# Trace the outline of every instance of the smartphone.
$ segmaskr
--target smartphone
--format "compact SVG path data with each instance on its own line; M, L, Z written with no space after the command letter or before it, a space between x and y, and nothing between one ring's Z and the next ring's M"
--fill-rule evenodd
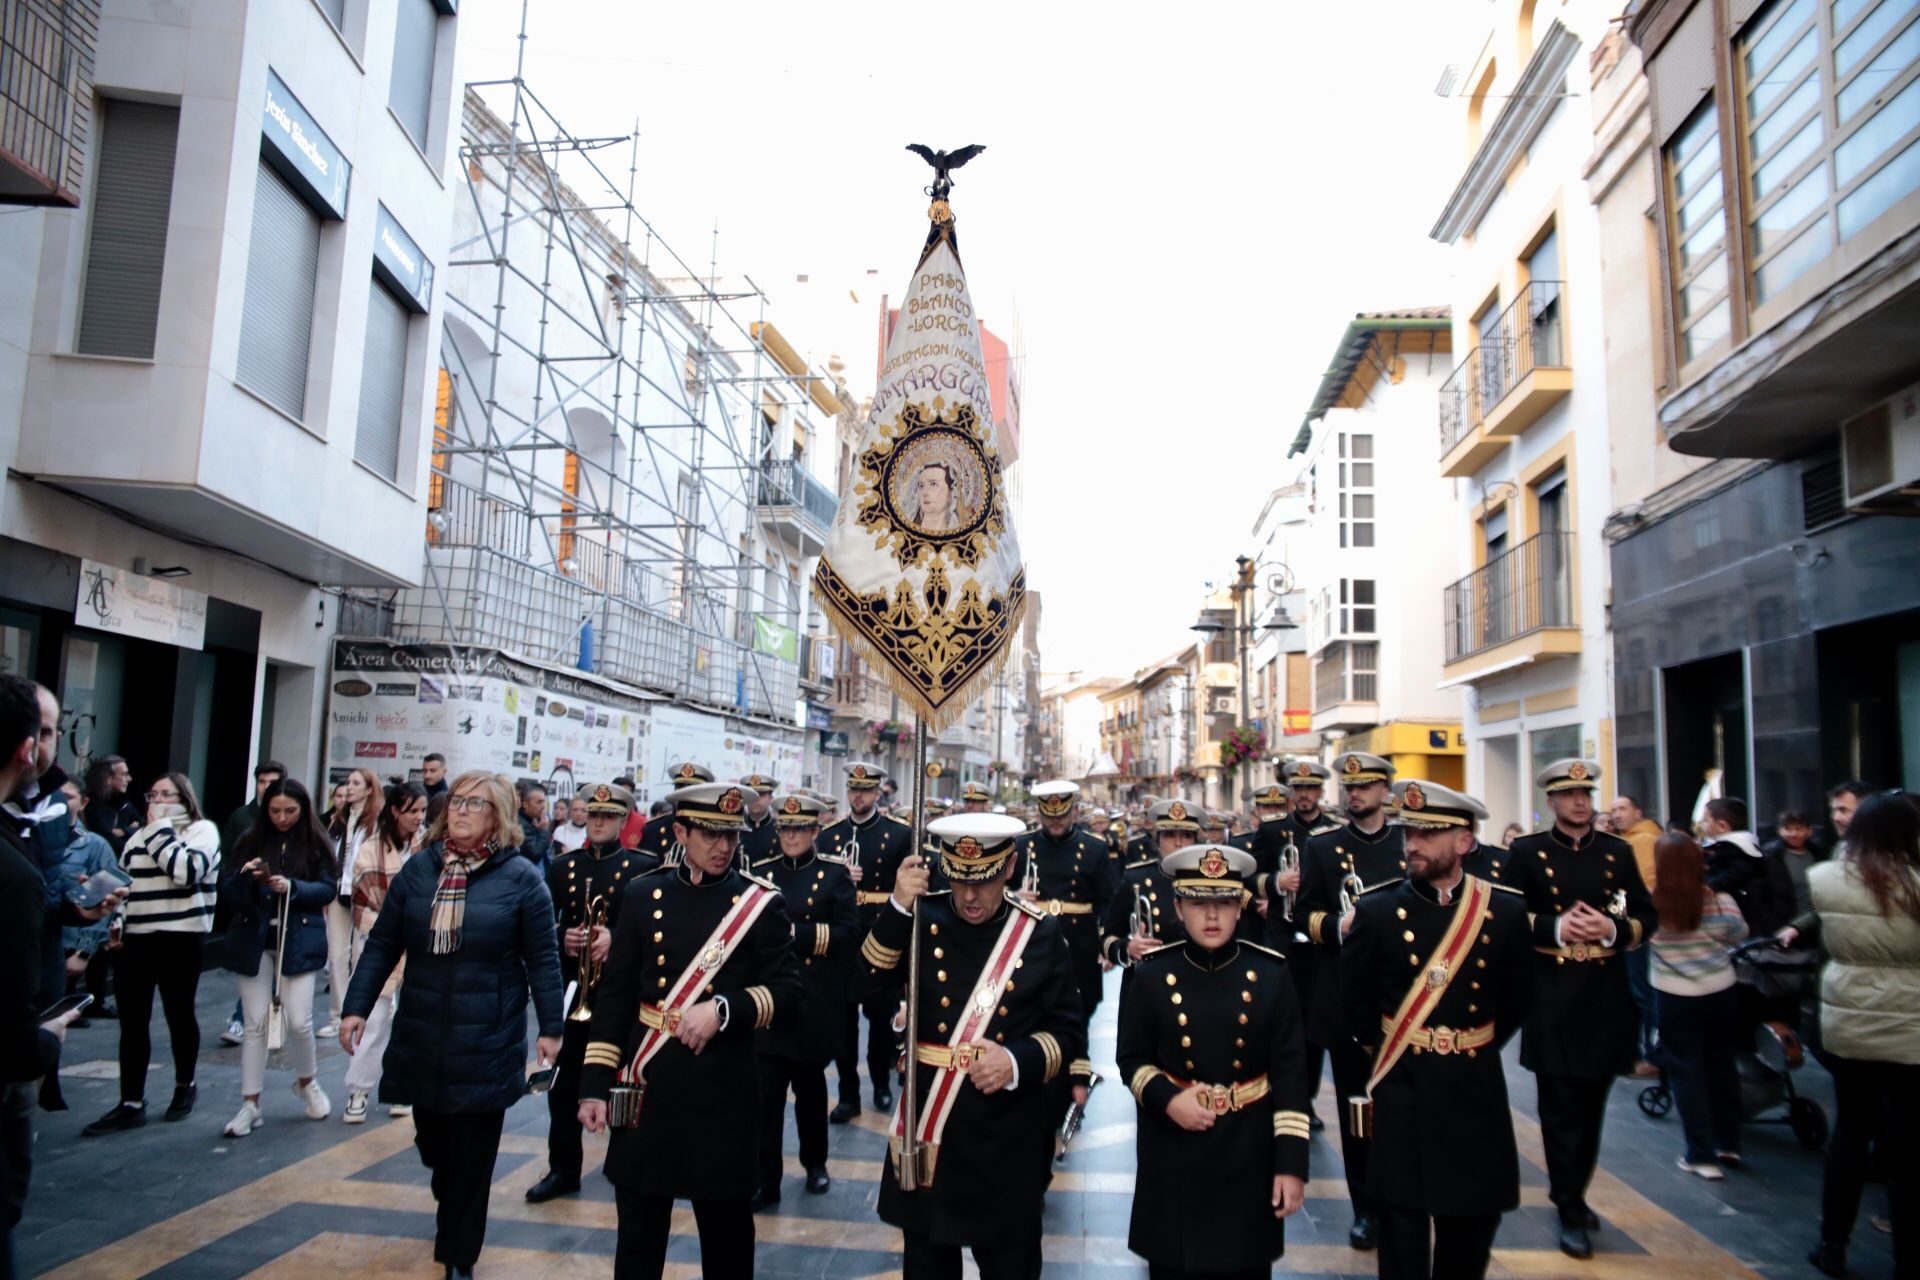
M107 869L95 873L79 886L73 899L75 905L83 909L89 909L99 905L112 892L131 883L131 877L117 870Z
M42 1024L58 1019L71 1012L83 1011L94 1002L94 996L86 993L77 993L65 997L54 1004L40 1014L38 1020Z
M527 1074L526 1090L529 1095L542 1095L550 1092L554 1085L558 1070L557 1064L535 1068Z

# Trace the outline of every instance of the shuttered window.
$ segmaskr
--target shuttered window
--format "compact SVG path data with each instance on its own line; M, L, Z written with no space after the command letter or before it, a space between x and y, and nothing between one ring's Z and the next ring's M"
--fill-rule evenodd
M239 382L297 419L304 416L320 242L320 220L284 179L263 160L258 165L237 373Z
M345 0L315 0L319 7L332 23L337 30L344 30L345 6Z
M439 15L432 0L399 0L396 36L390 84L389 105L417 145L424 151L427 146L435 65L435 51Z
M384 285L376 280L371 283L355 448L356 459L385 478L397 481L402 431L406 361L408 345L409 313Z
M102 103L100 145L96 164L85 273L76 350L88 354L151 359L154 352L179 118L177 107L111 100Z

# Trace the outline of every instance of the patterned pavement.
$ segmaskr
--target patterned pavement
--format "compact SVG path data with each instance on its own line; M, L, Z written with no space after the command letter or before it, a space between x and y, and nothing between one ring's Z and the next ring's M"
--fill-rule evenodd
M97 1022L69 1041L66 1091L74 1111L41 1118L33 1194L16 1240L24 1275L74 1280L305 1280L309 1277L437 1278L430 1255L433 1203L411 1143L411 1124L377 1110L364 1128L341 1125L343 1055L323 1050L320 1078L335 1100L336 1118L321 1124L303 1118L285 1070L269 1070L266 1128L239 1142L218 1132L237 1104L238 1052L211 1039L202 1059L199 1109L190 1119L111 1137L81 1140L77 1130L115 1099L114 1024ZM1603 1164L1590 1199L1605 1223L1592 1262L1575 1263L1557 1252L1529 1076L1509 1063L1523 1164L1522 1207L1503 1220L1491 1274L1498 1277L1616 1280L1815 1276L1802 1258L1815 1233L1820 1164L1779 1125L1748 1128L1748 1164L1719 1185L1705 1184L1677 1170L1678 1120L1651 1121L1638 1114L1629 1081L1615 1087ZM756 1220L757 1274L770 1277L897 1277L899 1236L875 1216L885 1119L869 1109L856 1123L833 1129L830 1194L804 1195L790 1128L783 1203ZM1125 1249L1133 1179L1132 1100L1112 1069L1115 1004L1110 997L1095 1024L1093 1059L1108 1074L1072 1154L1048 1194L1046 1276L1104 1280L1144 1278L1147 1269ZM579 1196L532 1207L521 1196L544 1171L545 1104L529 1100L510 1113L494 1183L489 1234L480 1274L561 1280L610 1276L616 1225L611 1186L594 1175ZM1316 1136L1308 1204L1288 1225L1288 1247L1275 1276L1372 1276L1373 1258L1349 1249L1330 1082L1315 1105L1330 1129ZM1888 1242L1862 1218L1854 1246L1854 1275L1891 1276ZM676 1210L668 1276L700 1275L691 1212ZM199 997L203 1029L222 1026L233 997L224 974L209 973ZM150 1077L149 1098L164 1108L171 1072L157 1064ZM1810 1067L1801 1080L1809 1094L1830 1105L1823 1075ZM164 1058L164 1027L155 1018L156 1062ZM1884 1212L1884 1195L1870 1189L1867 1212ZM587 1168L596 1170L601 1140L589 1140Z

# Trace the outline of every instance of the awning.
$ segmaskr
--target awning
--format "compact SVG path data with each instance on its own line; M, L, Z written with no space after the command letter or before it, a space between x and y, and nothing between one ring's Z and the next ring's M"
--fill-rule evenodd
M1465 675L1442 681L1436 685L1436 689L1446 689L1476 682L1489 676L1534 662L1535 655L1523 655L1481 669Z

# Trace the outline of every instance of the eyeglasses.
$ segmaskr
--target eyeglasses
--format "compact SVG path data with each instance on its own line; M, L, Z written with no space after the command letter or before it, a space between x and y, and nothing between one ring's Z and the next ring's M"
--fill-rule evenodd
M456 812L469 811L476 812L488 809L491 805L490 798L479 795L451 795L447 802L447 810Z
M150 802L177 801L180 797L178 791L164 791L153 790L145 793L144 799Z

